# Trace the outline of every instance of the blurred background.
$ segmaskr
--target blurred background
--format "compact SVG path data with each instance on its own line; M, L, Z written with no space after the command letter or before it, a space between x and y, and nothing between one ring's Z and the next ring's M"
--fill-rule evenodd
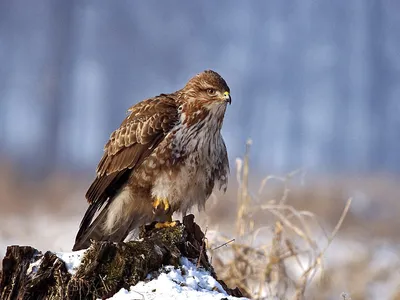
M4 255L6 244L27 244L44 249L69 250L86 207L84 194L92 179L104 145L110 134L122 122L128 107L146 98L180 89L191 76L205 69L212 69L220 73L230 85L233 102L228 108L223 130L234 176L236 157L242 156L248 137L253 141L250 153L251 184L256 192L262 177L269 175L283 176L297 169L301 175L290 184L289 202L298 209L307 209L319 216L328 228L334 227L348 197L353 197L352 206L337 239L344 242L336 249L352 263L371 259L360 254L360 249L384 249L394 257L390 264L398 267L399 226L400 120L400 1L384 0L220 1L102 1L0 0L0 254ZM333 289L337 299L338 291L350 291L355 299L374 299L376 290L369 291L371 282L381 291L388 291L387 297L380 294L379 299L392 299L400 282L398 271L376 278L372 274L358 285L341 282ZM211 225L217 222L230 224L236 215L234 203L237 183L233 176L228 193L213 205L205 218ZM230 200L233 212L221 211ZM366 271L360 268L354 275L350 266L350 278ZM265 189L273 194L278 186L272 185Z

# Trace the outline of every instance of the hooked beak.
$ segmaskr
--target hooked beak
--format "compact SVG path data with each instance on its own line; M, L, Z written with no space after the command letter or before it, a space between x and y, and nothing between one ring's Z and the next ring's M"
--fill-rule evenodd
M223 95L224 95L224 99L227 103L231 104L231 97L229 92L227 91L225 91Z

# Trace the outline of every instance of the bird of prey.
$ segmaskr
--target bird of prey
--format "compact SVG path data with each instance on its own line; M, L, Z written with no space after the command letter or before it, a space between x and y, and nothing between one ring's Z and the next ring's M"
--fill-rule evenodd
M221 129L227 105L231 103L230 90L225 80L215 71L207 70L190 79L182 89L170 94L163 94L140 102L130 108L127 116L119 128L112 133L104 148L104 153L97 167L97 175L86 194L89 206L80 224L73 250L80 250L90 246L90 240L122 242L133 229L156 220L162 226L175 226L171 216L176 211L185 214L193 206L197 205L202 210L215 185L226 191L229 169L227 150L221 134Z

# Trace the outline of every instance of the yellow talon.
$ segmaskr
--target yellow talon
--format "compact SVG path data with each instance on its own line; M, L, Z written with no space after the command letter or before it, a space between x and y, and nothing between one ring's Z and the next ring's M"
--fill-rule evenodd
M153 201L152 205L155 210L160 204L160 202L161 202L159 198L157 198Z
M160 208L158 207L162 204L164 211L168 211L170 209L170 205L168 199L164 198L159 198L157 197L153 202L153 208L156 210Z
M167 199L163 199L164 209L166 211L168 211L170 207L169 201Z
M155 226L155 228L159 229L164 228L173 227L177 225L177 222L175 221L171 222L167 221L167 222L160 223L156 223Z

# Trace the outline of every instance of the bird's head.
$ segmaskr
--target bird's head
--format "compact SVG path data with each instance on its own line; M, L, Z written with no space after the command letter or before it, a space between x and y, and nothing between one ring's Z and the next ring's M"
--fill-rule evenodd
M210 109L217 106L223 106L225 107L228 103L231 104L230 90L226 82L217 72L211 70L207 70L198 74L191 78L182 90L184 96L186 100L193 103L197 103Z

